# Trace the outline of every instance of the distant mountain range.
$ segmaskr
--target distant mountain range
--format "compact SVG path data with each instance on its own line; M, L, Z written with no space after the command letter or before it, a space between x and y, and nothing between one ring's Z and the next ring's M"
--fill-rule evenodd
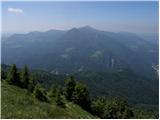
M89 26L85 26L80 28L73 28L67 31L55 30L51 30L44 32L39 32L37 31L26 34L16 34L6 37L2 39L2 63L6 64L10 64L14 63L21 67L25 64L29 65L29 67L36 69L42 69L50 71L52 73L68 73L80 71L85 71L90 70L99 72L102 71L108 71L121 70L127 68L131 69L138 74L152 78L156 73L152 66L158 66L158 56L159 54L158 45L143 39L137 35L132 33L122 32L117 33L98 30L93 28Z

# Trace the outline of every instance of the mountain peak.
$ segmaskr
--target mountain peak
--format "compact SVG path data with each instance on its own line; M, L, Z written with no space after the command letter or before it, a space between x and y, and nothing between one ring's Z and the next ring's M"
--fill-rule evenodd
M88 25L81 27L78 29L82 29L91 30L96 30L96 29Z
M90 26L86 25L87 26L79 27L80 28L75 27L69 30L68 32L76 34L74 33L77 32L75 33L79 32L86 32L84 33L92 32L96 32L98 31L94 28Z

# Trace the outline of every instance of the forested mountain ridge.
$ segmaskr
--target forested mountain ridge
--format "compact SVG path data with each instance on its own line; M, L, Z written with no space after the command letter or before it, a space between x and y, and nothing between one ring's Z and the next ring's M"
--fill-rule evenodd
M2 63L10 64L15 63L20 67L23 66L24 63L29 65L32 68L48 70L52 72L61 73L71 73L73 72L90 70L95 71L118 70L128 68L132 69L133 71L137 73L151 78L155 76L155 72L152 67L158 64L158 45L149 42L142 39L135 34L123 33L116 33L98 30L95 29L89 26L78 28L74 28L66 31L52 30L45 32L33 32L26 34L16 34L2 40Z
M134 104L150 104L157 105L158 103L158 97L159 93L158 88L159 88L158 83L159 83L158 78L152 81L142 76L136 75L133 71L129 69L125 69L125 70L118 71L98 72L91 71L87 71L72 73L72 75L74 75L76 80L86 84L87 85L92 97L98 96L102 96L113 97L120 96L128 100L129 103ZM54 84L58 84L63 86L64 79L69 75L63 74L49 73L49 72L41 70L32 70L32 73L34 73L37 80L47 89L48 89L53 86L51 85ZM9 66L7 65L2 64L2 74L9 70Z
M151 81L144 77L138 75L133 72L134 71L128 70L124 70L120 72L119 71L105 72L101 72L87 71L72 73L72 75L74 75L76 80L86 84L87 85L92 97L98 96L102 96L113 97L120 96L126 99L132 104L132 103L137 104L152 104L157 105L158 103L158 97L159 93L158 88L159 88L158 83L159 83L158 78L154 80ZM51 87L52 84L59 84L63 85L63 79L68 75L62 74L57 75L54 73L49 73L45 71L34 71L37 75L37 80L38 78L39 82L43 84L45 88L47 88Z
M10 67L6 65L2 65L2 118L97 118L96 116L103 118L111 118L109 119L118 118L158 118L158 113L156 105L144 104L131 105L131 104L128 105L127 99L124 99L124 96L114 97L104 96L100 96L90 97L90 91L85 84L76 80L73 75L66 76L63 78L64 75L60 76L61 75L56 75L45 72L39 71L30 71L26 65L23 69L17 69L16 65L13 65ZM45 88L44 88L48 81L48 78L53 82ZM123 79L127 72L126 70L125 74L120 75ZM89 78L93 79L91 73ZM110 74L104 74L108 76ZM32 111L28 110L32 108ZM47 78L46 74L49 75ZM85 75L81 75L84 77ZM55 111L58 110L59 112ZM54 80L53 78L54 75Z

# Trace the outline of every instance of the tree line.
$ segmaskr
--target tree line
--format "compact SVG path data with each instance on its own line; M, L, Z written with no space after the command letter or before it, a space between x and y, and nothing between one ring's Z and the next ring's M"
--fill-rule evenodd
M19 72L15 64L13 64L10 68L8 73L7 76L6 81L10 84L12 84L18 86L22 88L24 88L31 92L33 92L34 89L37 83L37 82L34 77L35 76L30 73L29 72L28 67L25 65L23 69L20 71Z
M43 102L52 102L52 98L56 98L55 99L57 106L63 107L65 110L66 105L66 101L75 103L76 104L80 106L85 110L89 112L94 115L98 116L98 117L107 119L126 118L131 118L135 117L133 112L130 108L126 101L122 100L118 98L114 98L110 100L109 100L105 97L98 97L94 99L90 97L90 95L86 85L80 82L76 81L73 75L68 76L64 81L64 87L62 87L58 85L53 85L49 91L45 90L34 76L29 70L26 64L22 70L18 70L15 64L13 64L10 68L5 78L7 83L10 84L15 85L24 89L26 89L33 94L35 98Z

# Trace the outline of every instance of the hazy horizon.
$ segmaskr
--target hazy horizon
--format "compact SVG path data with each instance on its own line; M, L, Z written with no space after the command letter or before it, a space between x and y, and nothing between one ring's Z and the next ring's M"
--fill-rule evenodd
M99 30L109 31L114 32L121 32L144 33L159 33L158 28L158 1L149 2L145 1L141 2L109 2L104 2L2 2L2 33L26 33L34 31L46 31L51 29L64 30L68 30L75 27L80 27L88 25Z
M64 29L56 29L52 28L45 30L34 30L23 32L3 32L2 30L2 36L5 35L20 34L27 34L33 32L47 32L51 30L67 31L68 31L74 28L78 28L77 29L87 26L91 27L97 30L109 32L119 33L122 32L127 33L142 34L142 35L145 34L157 35L160 33L146 32L135 32L121 31L111 31L102 29L98 29L94 27L88 25L84 25L84 26L77 27L73 27Z

